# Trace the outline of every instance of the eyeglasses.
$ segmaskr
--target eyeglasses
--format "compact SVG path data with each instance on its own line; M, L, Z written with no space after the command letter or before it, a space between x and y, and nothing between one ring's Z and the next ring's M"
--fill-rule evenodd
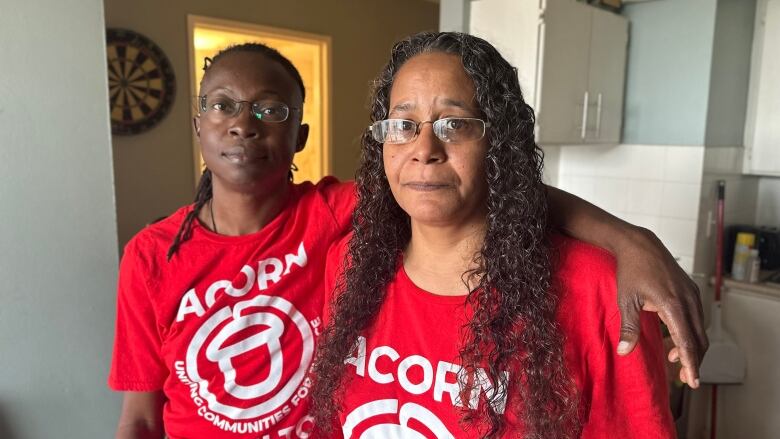
M224 119L236 117L242 110L244 104L249 104L251 113L256 119L268 122L277 123L283 122L287 120L291 111L300 111L300 108L290 108L284 103L273 101L260 101L256 102L244 101L237 101L221 95L213 96L204 95L198 96L200 112L217 119Z
M423 121L419 122L403 119L388 119L375 122L368 128L374 140L380 143L389 144L402 144L412 142L418 135L423 124L428 123L432 124L433 131L437 138L446 143L456 143L480 140L484 136L486 128L491 124L477 118L443 118L435 121Z

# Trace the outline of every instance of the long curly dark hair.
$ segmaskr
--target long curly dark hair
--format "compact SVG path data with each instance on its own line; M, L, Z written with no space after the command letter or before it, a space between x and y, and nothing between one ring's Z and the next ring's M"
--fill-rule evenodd
M565 369L563 359L563 339L555 319L558 298L552 287L546 194L541 178L543 155L534 140L534 112L522 97L516 70L485 40L466 34L445 32L416 34L395 44L389 61L373 84L371 122L382 120L388 116L389 96L395 74L407 60L421 53L440 52L458 55L475 88L476 101L490 127L487 134L489 143L485 164L488 189L485 239L474 259L476 268L464 274L464 282L473 281L478 286L466 298L474 313L464 332L469 334L460 351L461 361L466 371L484 367L498 390L479 411L465 418L464 422L479 419L486 421L485 437L496 437L504 431L504 416L493 408L504 398L512 397L529 438L575 438L581 429L577 414L578 396L572 380ZM335 300L331 307L333 318L324 332L314 368L316 380L312 401L317 425L325 431L332 428L346 378L344 361L352 353L358 336L370 327L380 311L387 285L397 274L400 253L404 251L411 237L410 219L393 198L383 167L382 146L367 133L362 136L362 157L356 180L359 198L352 222L354 234L348 244L347 265L337 285ZM512 370L512 383L506 382L504 370Z

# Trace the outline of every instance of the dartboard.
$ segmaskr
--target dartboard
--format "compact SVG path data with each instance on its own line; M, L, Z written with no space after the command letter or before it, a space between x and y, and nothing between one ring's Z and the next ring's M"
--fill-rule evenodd
M146 37L136 32L123 29L107 29L107 59L111 126L113 134L137 134L151 128L161 121L170 109L175 93L175 77L169 61L159 47Z

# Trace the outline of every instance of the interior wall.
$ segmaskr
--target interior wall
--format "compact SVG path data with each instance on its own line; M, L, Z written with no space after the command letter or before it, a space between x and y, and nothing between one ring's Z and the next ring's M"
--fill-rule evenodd
M716 10L716 0L665 0L627 4L623 8L623 14L631 20L630 31L623 128L623 143L633 144L688 145L704 145L705 135Z
M758 197L756 215L756 224L759 225L771 226L780 228L780 178L764 177L759 179Z
M139 0L135 1L105 0L105 20L108 27L128 28L146 35L160 47L170 60L176 76L177 94L170 113L158 126L143 134L126 137L114 137L117 212L120 246L148 222L192 201L194 190L193 162L191 140L191 123L187 28L187 14L191 14L252 23L332 36L332 128L333 174L343 179L349 179L354 175L359 155L359 137L368 123L367 99L370 82L385 62L393 42L401 37L423 30L436 30L438 26L438 5L428 1L418 0L395 0L391 3L378 0L302 0L291 2L236 0L228 3L205 0L169 1Z
M0 200L3 226L0 235L0 302L0 346L2 370L0 377L0 437L5 439L46 438L112 438L120 401L105 385L111 352L117 263L116 222L113 189L102 2L98 0L61 1L3 2L0 6L0 59L4 60L0 77Z
M713 47L709 100L705 141L707 146L724 146L743 145L743 140L751 62L751 50L753 38L756 7L756 0L718 0Z

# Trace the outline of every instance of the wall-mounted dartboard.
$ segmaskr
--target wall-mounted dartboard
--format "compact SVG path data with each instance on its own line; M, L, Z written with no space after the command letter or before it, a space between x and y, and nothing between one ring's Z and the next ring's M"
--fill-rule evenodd
M151 128L161 121L170 109L175 93L175 77L169 61L159 47L145 36L130 30L108 28L107 33L107 50L110 114L112 133L121 135L138 134Z

